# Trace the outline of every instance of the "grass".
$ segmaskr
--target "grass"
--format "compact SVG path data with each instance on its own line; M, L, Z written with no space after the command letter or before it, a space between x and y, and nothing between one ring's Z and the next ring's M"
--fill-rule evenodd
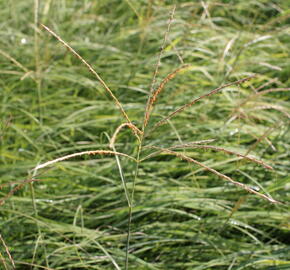
M169 1L63 1L18 1L10 0L8 4L0 0L2 23L0 48L1 98L1 173L0 258L3 269L229 269L286 269L290 268L289 245L289 106L289 35L289 10L286 3L277 1L177 1L174 15L168 23L173 6ZM40 26L36 28L37 23L47 26L78 53L78 59ZM81 64L80 59L89 62L92 74ZM254 75L256 76L242 83L232 83ZM277 204L259 198L259 193L264 198L281 202Z

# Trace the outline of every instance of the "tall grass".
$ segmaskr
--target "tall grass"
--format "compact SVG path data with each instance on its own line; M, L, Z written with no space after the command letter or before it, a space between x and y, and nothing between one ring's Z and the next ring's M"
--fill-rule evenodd
M289 82L286 62L281 60L287 56L287 6L273 2L239 1L230 4L214 2L193 3L180 1L177 6L151 1L146 3L127 1L112 4L100 1L60 1L36 2L34 12L28 2L11 3L1 11L7 20L1 46L1 78L3 89L1 93L1 245L0 255L4 269L278 269L289 268L289 219L287 199L289 195L288 157L289 153ZM34 19L43 23L44 32L23 23L39 9L39 18L35 15ZM41 98L34 93L31 89L41 90ZM57 39L50 39L47 31ZM29 177L22 181L26 171ZM36 41L34 50L29 46Z

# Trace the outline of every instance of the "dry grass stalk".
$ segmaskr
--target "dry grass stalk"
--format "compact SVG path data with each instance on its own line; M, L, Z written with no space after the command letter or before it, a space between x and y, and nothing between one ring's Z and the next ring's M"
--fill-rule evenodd
M0 205L3 205L7 199L8 199L15 194L14 193L21 189L25 184L34 182L45 181L41 179L25 179L27 180L19 181L15 181L7 183L0 185L0 190L4 187L10 185L16 184L16 186L7 193L0 201Z
M264 90L256 93L255 96L266 94L272 92L281 92L290 91L290 88L272 88L270 89Z
M148 109L149 111L151 97L154 91L154 87L156 82L156 78L161 64L161 58L167 41L170 30L171 23L172 23L176 7L175 5L174 5L170 15L169 21L168 19L167 29L164 36L163 42L158 55L158 58L153 75L153 78L151 84L145 111L144 119L143 124L143 129L145 128L148 120L145 119L147 119L147 115Z
M197 102L204 98L208 97L217 93L223 89L230 86L234 85L241 84L254 78L256 76L254 75L253 75L234 82L223 85L201 96L182 106L178 109L173 112L166 117L161 120L156 124L155 125L151 131L163 124L168 120L177 114L183 111L187 108L190 107Z
M277 105L273 105L265 104L266 105L257 106L250 110L250 111L261 110L266 110L271 109L276 110L280 112L286 116L286 117L290 119L290 114L281 106Z
M5 187L12 185L19 185L24 183L28 183L38 181L43 181L40 179L24 179L26 180L18 181L13 181L6 183L1 184L0 186L0 190L1 190Z
M270 85L274 83L279 83L279 80L277 78L273 78L275 79L272 79L259 86L258 88L255 88L255 91L256 93L262 89L268 86L269 85Z
M150 92L149 92L145 110L143 122L142 126L142 130L143 132L140 137L140 140L137 152L137 156L136 163L135 172L133 180L133 184L131 196L131 202L129 207L128 228L126 245L125 256L125 270L128 270L129 266L129 252L130 246L131 230L132 214L133 212L134 194L136 182L138 176L138 172L140 160L140 155L142 147L144 136L146 117L147 112L149 108L150 100L151 97L154 90L156 79L161 61L161 56L162 56L169 33L171 24L173 20L175 10L176 6L174 4L173 7L167 26L167 30L165 33L161 49L160 50L154 73L153 72L153 77L150 88Z
M13 267L14 270L15 268L15 264L13 259L9 251L8 247L5 242L1 234L0 235L0 239L4 247L10 261Z
M149 104L146 110L145 115L144 126L146 127L149 121L151 112L152 112L153 106L156 101L158 96L164 88L167 83L174 78L177 74L190 66L191 65L183 65L172 72L165 77L160 84L150 99Z
M9 270L7 265L6 262L6 261L1 252L0 250L0 261L4 267L6 269L4 270Z
M226 152L224 153L235 155L244 159L246 159L255 163L259 164L268 169L273 170L273 168L269 165L262 161L255 158L251 156L244 155L233 151L228 150L224 148L214 146L210 145L201 145L195 144L197 145L189 144L182 144L184 145L179 145L168 148L169 149L174 149L183 148L181 149L188 148L194 148L211 149L217 151Z
M255 194L264 199L272 203L280 203L280 202L268 196L258 192L250 187L242 183L238 182L234 180L228 176L221 173L212 168L211 168L200 162L185 155L181 153L175 152L168 149L167 149L157 147L155 148L161 150L161 151L178 157L191 163L194 163L218 176L223 179L247 191L248 192Z
M143 132L136 127L136 126L131 123L124 123L120 125L115 131L110 141L109 147L113 149L114 147L115 142L118 134L121 130L123 128L127 126L128 127L132 130L134 134L140 142L140 136L139 138L138 134L142 134Z
M269 128L258 138L257 139L255 143L248 149L245 155L248 155L252 150L256 148L256 147L263 139L267 139L267 135L268 137L271 133L272 132L281 126L284 123L279 123L274 126ZM271 144L272 146L272 143Z
M262 95L273 92L283 92L290 91L290 88L272 88L270 89L265 90L258 92L254 93L256 94L251 95L247 98L241 103L237 106L240 107L244 105L251 100L256 97Z
M55 268L52 268L48 267L33 263L29 263L24 261L19 261L15 260L16 264L19 265L24 265L29 267L30 268L25 267L27 268L21 268L24 269L36 269L51 270L55 270ZM79 245L78 248L81 248Z
M207 139L205 140L195 141L184 144L185 145L193 145L207 143L213 142L216 140L214 139Z
M5 52L1 50L0 49L0 54L9 60L13 63L18 67L24 71L26 73L30 72L30 71L15 59L11 56Z
M40 169L56 163L62 161L76 157L82 156L85 155L114 155L123 156L133 160L136 161L136 159L126 154L118 152L106 150L96 150L92 151L86 151L75 153L57 158L57 159L52 160L39 165L34 168L33 171L36 171Z
M2 140L3 142L5 135L5 134L10 126L11 126L12 120L13 118L11 114L10 114L8 118L4 121L2 122L2 126L0 130L0 141Z
M206 140L203 140L191 142L187 144L183 144L184 146L189 145L201 144L205 143L209 143L215 141L215 139L210 139ZM158 151L157 151L148 155L144 158L141 161L141 162L146 160L157 155L163 151L160 150ZM142 148L146 149L147 148L156 149L156 147L151 145L147 145ZM173 146L166 149L174 149L179 146L182 146L180 145L176 145L176 146L177 147Z
M127 114L124 110L120 102L119 101L107 85L99 75L86 60L83 59L77 52L55 33L45 25L41 24L41 26L58 40L77 58L86 66L91 73L95 76L105 89L110 95L121 112L124 117L126 118L127 122L131 123L131 122Z

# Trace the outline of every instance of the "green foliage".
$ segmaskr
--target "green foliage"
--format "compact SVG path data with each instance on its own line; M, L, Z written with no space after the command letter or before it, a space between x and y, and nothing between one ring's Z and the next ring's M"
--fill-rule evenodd
M123 269L126 253L128 222L128 207L120 172L130 194L134 188L129 256L129 269L166 269L223 270L290 269L289 178L289 53L289 8L287 1L261 0L237 1L108 1L46 0L39 3L39 22L48 26L73 47L101 76L122 104L133 124L141 129L152 78L162 41L167 30L169 14L175 2L177 6L162 57L155 87L170 73L184 63L191 65L168 82L156 101L144 139L135 187L134 183L136 163L126 157L102 156L77 157L37 171L36 182L20 182L32 178L32 169L40 163L77 152L102 149L109 150L109 139L125 120L108 93L78 60L41 27L35 29L35 5L38 1L0 0L1 31L0 50L0 163L0 194L4 202L0 207L0 262L2 269L13 269L11 255L17 269ZM213 149L185 148L178 152L196 160L283 203L272 204L225 181L201 167L164 152L147 159L146 157L156 151L148 146L168 148L174 145L209 139L216 139L210 144L261 159L275 169L270 171L255 163ZM153 129L154 125L181 106L221 85L241 79L256 73L255 78L240 85L233 85L210 97L203 99L170 119L168 123ZM118 135L115 144L115 150L137 158L138 141L129 128L123 128Z

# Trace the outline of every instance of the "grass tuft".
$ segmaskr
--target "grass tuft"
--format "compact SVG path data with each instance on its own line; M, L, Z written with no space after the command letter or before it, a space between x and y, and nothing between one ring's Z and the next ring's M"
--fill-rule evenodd
M1 269L69 269L150 269L237 270L288 269L290 265L289 240L289 66L285 59L289 58L288 7L283 1L178 1L177 5L164 1L78 1L74 0L18 1L11 0L6 3L0 1L0 14L3 19L0 43L0 175L0 224L1 228L0 259ZM41 28L58 40L68 51L61 49Z

